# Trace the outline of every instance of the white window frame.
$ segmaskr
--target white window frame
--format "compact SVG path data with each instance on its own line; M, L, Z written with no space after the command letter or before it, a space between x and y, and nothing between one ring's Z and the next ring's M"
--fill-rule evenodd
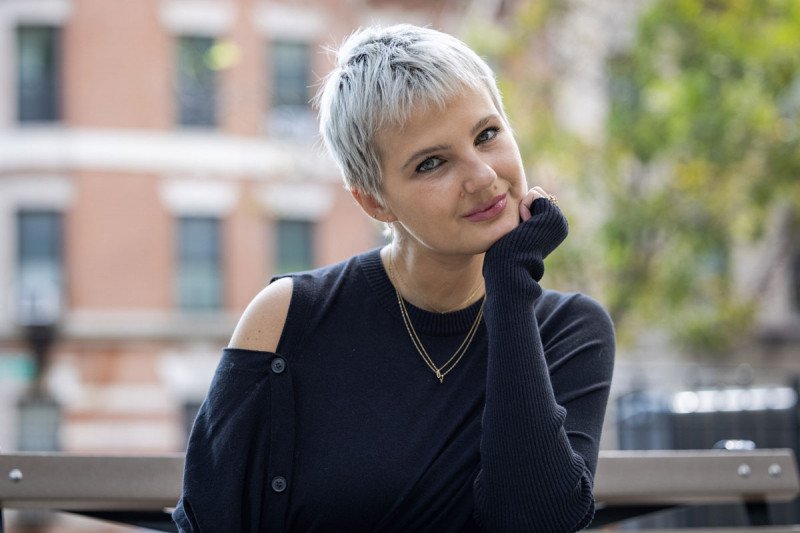
M5 0L0 3L0 129L15 127L17 122L16 118L17 102L16 87L18 66L17 57L16 27L20 25L42 25L60 27L64 27L70 19L72 12L72 3L68 0Z
M66 216L73 202L74 188L72 181L66 176L53 175L41 176L28 176L18 175L0 180L0 294L4 295L4 301L0 302L0 336L11 335L16 325L15 307L15 282L18 244L17 240L16 213L25 210L45 210L61 212ZM68 236L65 235L64 247L68 246Z

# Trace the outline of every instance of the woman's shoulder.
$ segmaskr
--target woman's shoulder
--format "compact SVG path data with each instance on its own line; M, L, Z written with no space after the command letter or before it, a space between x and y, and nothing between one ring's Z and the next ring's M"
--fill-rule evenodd
M578 292L565 292L548 289L545 289L537 304L537 308L546 313L563 312L568 311L582 315L588 315L592 317L602 318L606 318L610 321L608 313L603 305L596 299L584 293Z
M564 293L547 289L537 303L536 312L543 344L551 375L558 374L561 378L553 382L559 399L563 402L574 391L577 383L609 383L613 372L616 348L615 332L612 320L605 308L596 299L581 293Z
M275 280L260 291L253 299L243 313L235 329L229 344L229 348L252 350L270 352L276 351L286 320L291 302L293 290L293 277L283 277Z
M540 325L547 325L554 329L579 331L584 334L591 332L597 337L603 337L609 342L614 343L614 327L613 322L608 312L600 302L588 295L577 292L563 292L551 290L545 290L537 303L536 312Z
M245 310L236 327L228 348L273 352L277 350L283 336L285 327L295 332L289 336L295 339L299 335L288 321L293 317L302 316L304 323L300 325L302 330L308 329L312 320L311 313L324 311L326 298L331 298L336 291L336 286L356 268L360 260L377 255L377 251L370 251L352 257L338 263L315 269L277 276L255 296Z

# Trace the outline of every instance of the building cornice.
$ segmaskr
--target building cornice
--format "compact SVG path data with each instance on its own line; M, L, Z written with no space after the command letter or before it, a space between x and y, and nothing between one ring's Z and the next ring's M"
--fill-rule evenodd
M156 310L144 311L131 311L105 309L96 311L78 310L68 312L58 327L56 342L103 343L136 342L207 342L222 346L226 345L240 315L229 311L215 311L192 313L173 312ZM23 332L20 328L8 323L0 327L0 342L23 341Z
M162 0L159 11L159 16L162 24L173 33L181 35L197 35L220 36L224 35L230 31L235 21L236 13L236 7L233 2L225 0Z
M321 37L327 37L326 28L326 23L323 13L314 8L288 5L262 1L253 8L253 19L255 27L263 34L273 39L306 42L315 42Z
M0 131L0 173L39 172L53 172L60 173L77 170L147 173L170 175L229 178L274 179L326 181L338 181L338 172L332 160L311 144L234 136L216 132L186 131L159 131L92 129L74 129L54 127L31 127Z
M33 24L62 25L67 21L72 12L72 2L68 0L5 0L0 3L0 23L23 24Z

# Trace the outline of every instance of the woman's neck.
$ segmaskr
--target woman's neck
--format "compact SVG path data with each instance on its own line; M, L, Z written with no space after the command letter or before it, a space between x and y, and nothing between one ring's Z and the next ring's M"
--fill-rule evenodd
M403 298L415 306L427 310L442 313L454 311L469 306L483 296L484 290L482 271L483 255L445 255L431 253L396 241L381 249L381 257L392 282Z

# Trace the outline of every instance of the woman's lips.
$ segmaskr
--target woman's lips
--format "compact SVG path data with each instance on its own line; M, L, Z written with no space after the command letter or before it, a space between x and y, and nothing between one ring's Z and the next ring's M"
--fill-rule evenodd
M491 219L500 214L504 209L507 203L507 194L503 194L497 196L492 199L477 206L465 215L463 218L473 222L479 222Z

